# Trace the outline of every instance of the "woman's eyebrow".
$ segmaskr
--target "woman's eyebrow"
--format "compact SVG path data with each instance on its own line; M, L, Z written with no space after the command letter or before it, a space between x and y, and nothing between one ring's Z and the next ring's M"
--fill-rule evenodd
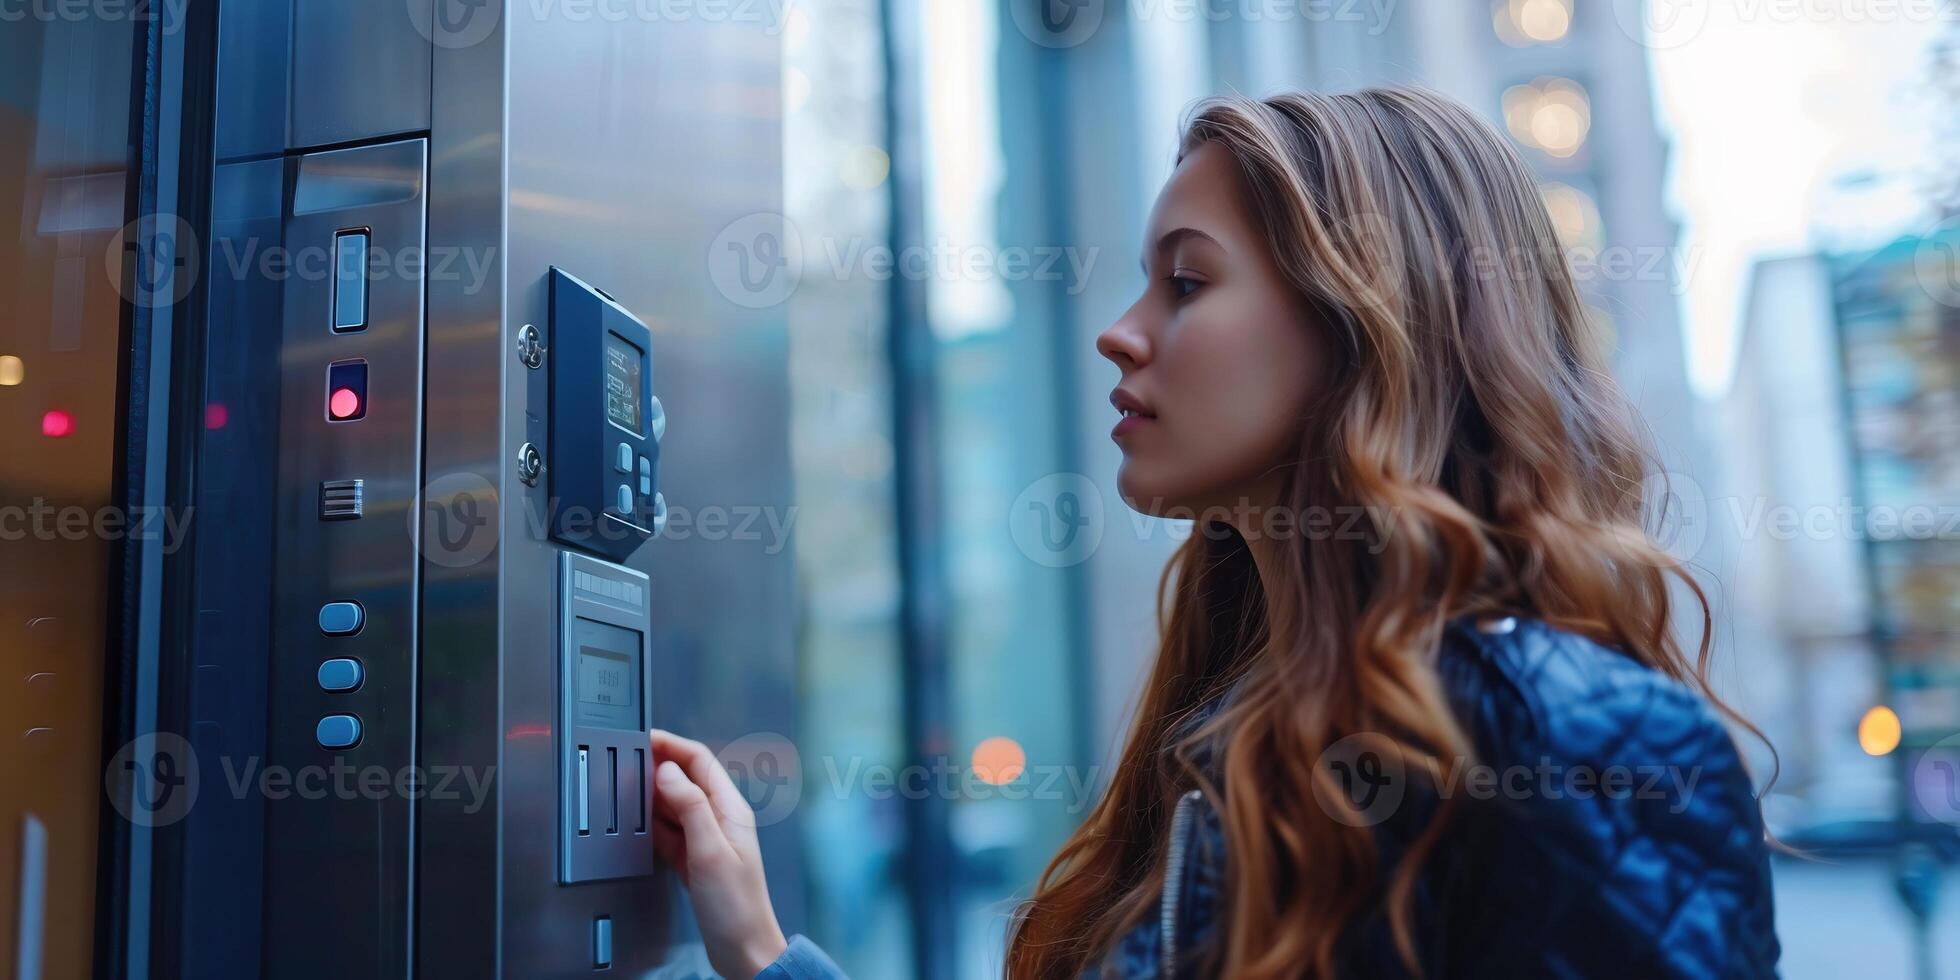
M1224 246L1207 233L1189 226L1179 226L1164 233L1157 241L1154 247L1155 254L1164 254L1169 252L1178 244L1187 239L1197 239L1202 240L1223 251ZM1139 260L1147 272L1148 265L1147 257Z

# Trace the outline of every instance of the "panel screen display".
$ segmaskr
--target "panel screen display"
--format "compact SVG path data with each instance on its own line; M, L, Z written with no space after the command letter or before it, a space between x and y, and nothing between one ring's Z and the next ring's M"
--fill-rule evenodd
M642 728L640 705L641 680L640 671L641 634L637 631L581 619L575 634L577 648L573 672L575 723L588 726L634 730Z
M642 352L635 346L609 330L606 334L604 353L606 410L609 421L636 434L641 433L641 406L644 401L642 370Z

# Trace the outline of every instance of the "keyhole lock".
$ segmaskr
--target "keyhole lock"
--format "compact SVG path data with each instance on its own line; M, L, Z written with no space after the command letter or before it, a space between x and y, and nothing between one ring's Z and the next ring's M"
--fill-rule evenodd
M534 325L526 323L519 329L517 336L517 353L521 362L531 369L537 369L541 367L544 355L544 350L541 335Z
M534 444L527 442L519 450L517 456L517 476L526 486L536 486L543 468L542 454Z

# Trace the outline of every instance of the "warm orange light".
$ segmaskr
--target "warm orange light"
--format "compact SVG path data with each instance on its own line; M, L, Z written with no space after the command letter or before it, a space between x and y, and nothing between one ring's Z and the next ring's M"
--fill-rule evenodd
M1011 738L996 736L984 740L977 745L972 754L971 764L976 775L983 781L992 785L1004 785L1018 778L1025 769L1025 753L1021 746Z
M20 357L13 355L0 355L0 386L17 386L23 383L24 377L24 362Z
M1884 756L1895 750L1901 742L1902 728L1899 717L1889 706L1877 705L1867 711L1858 725L1858 739L1860 746L1869 756Z

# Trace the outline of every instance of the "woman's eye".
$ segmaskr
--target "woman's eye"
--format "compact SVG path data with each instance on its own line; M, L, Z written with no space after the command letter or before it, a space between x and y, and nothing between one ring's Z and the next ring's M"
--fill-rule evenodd
M1201 285L1200 281L1189 277L1178 275L1171 275L1167 280L1175 298L1180 300L1188 297Z

